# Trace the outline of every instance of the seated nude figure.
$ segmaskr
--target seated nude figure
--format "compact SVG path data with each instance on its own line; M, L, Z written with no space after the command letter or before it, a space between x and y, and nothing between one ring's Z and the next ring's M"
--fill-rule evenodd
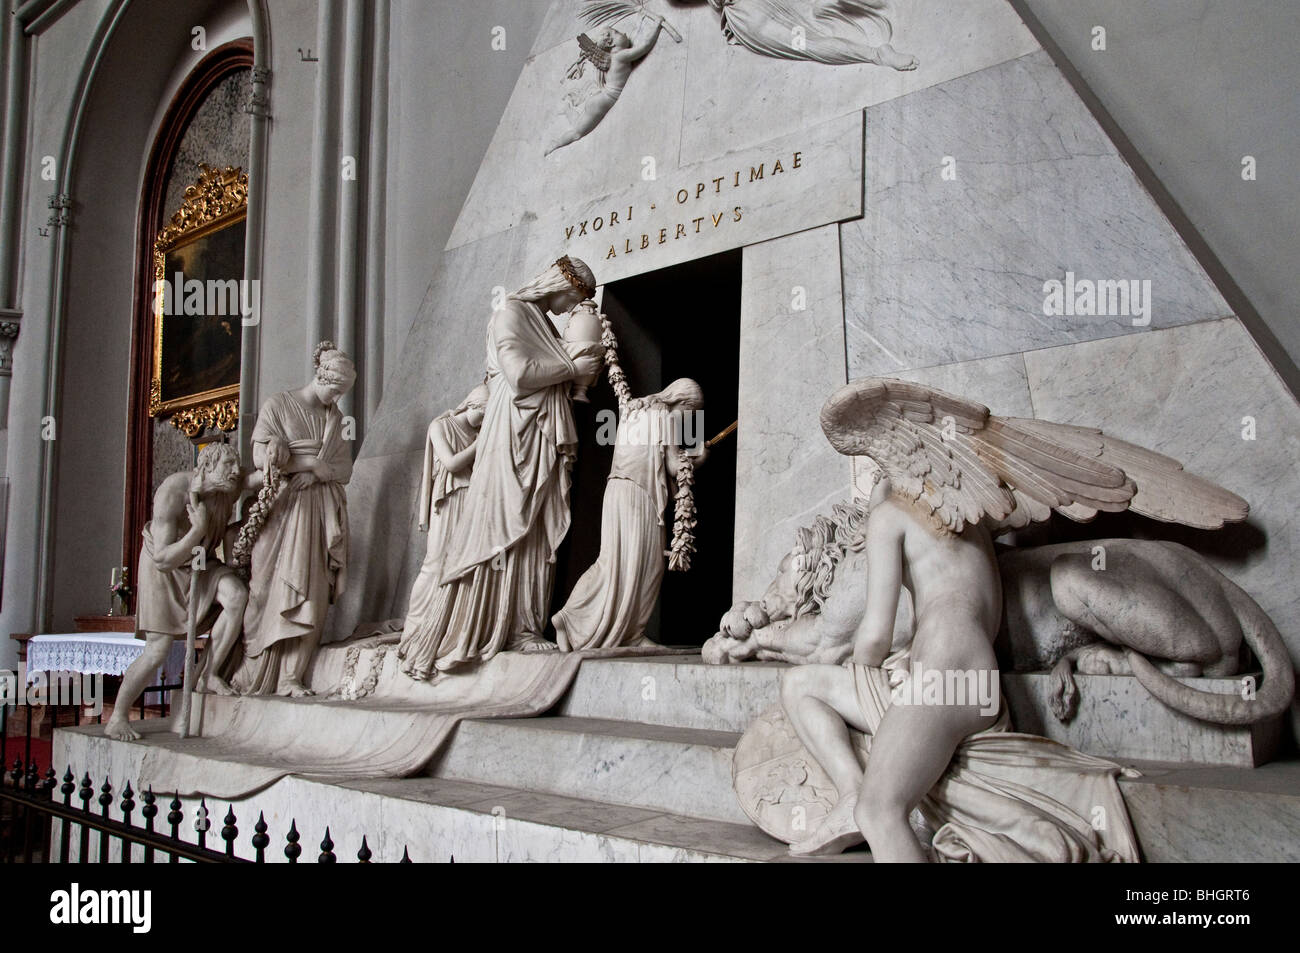
M795 854L837 853L865 838L877 860L924 862L927 858L908 822L910 812L941 778L961 740L994 724L996 713L982 713L978 702L967 705L892 705L872 737L871 758L864 776L853 750L848 727L869 731L859 704L855 667L881 667L892 649L895 619L902 589L906 587L913 598L915 623L910 649L912 664L927 670L977 672L981 678L996 679L998 666L993 649L1001 614L1001 583L989 530L980 524L969 525L959 534L938 528L918 504L893 497L886 477L873 490L864 554L867 563L866 610L854 637L852 660L843 667L810 663L785 673L781 699L797 735L830 776L840 795L835 808L811 836L790 849Z
M876 705L890 648L908 649L912 668L978 684L996 684L998 666L994 646L1002 615L1003 589L992 531L1046 520L1055 512L1084 523L1102 512L1133 512L1210 530L1245 519L1250 509L1241 497L1183 470L1181 463L1092 429L1037 420L994 416L982 405L918 383L873 377L840 388L821 409L821 426L832 446L841 454L869 458L876 466L863 530L847 549L863 554L866 572L861 621L852 634L852 657L843 668L808 664L785 674L781 701L797 736L830 777L842 797L819 829L791 850L804 854L836 852L865 837L878 861L927 859L908 824L908 815L944 775L959 744L999 722L999 714L963 697ZM1058 608L1084 618L1098 635L1116 637L1089 609L1111 598L1079 583L1076 560L1067 558L1052 561L1053 595ZM1199 716L1255 718L1253 709L1290 701L1290 678L1281 678L1266 690L1271 699L1230 714L1223 702L1202 703ZM1126 655L1141 683L1167 703L1176 703L1167 677L1137 651ZM895 621L904 587L912 597L912 637L895 646ZM864 776L850 744L847 724L872 735L869 763ZM1158 623L1152 631L1126 634L1148 650L1157 646ZM1118 602L1125 602L1126 587L1120 579ZM871 710L878 718L874 732L866 715Z
M196 686L199 690L232 695L233 688L217 674L240 635L248 591L243 580L214 554L219 544L229 553L238 527L229 522L241 489L241 470L235 449L225 444L210 444L201 450L194 471L183 471L166 477L155 494L151 521L145 525L138 571L137 631L143 634L147 647L125 672L105 734L119 740L138 740L141 735L128 726L129 710L166 659L174 639L186 637L190 578L197 548L202 550L204 567L198 578L195 610L200 632L214 611L217 615L211 626L211 644L205 659L205 673Z

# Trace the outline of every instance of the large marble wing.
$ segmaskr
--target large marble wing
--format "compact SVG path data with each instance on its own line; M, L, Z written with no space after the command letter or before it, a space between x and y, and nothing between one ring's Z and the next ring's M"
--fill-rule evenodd
M960 533L967 524L986 520L986 525L1009 528L1047 519L1053 509L1076 521L1089 521L1099 513L1131 509L1155 518L1209 528L1244 519L1249 511L1245 501L1204 480L1185 473L1177 461L1085 428L991 415L987 407L920 384L890 379L867 379L840 389L823 408L820 420L829 441L840 453L869 457L883 469L895 491L923 505L949 530Z
M1137 490L1128 508L1149 518L1205 529L1221 529L1225 524L1243 522L1249 516L1249 505L1244 499L1205 479L1186 472L1180 461L1108 435L1099 430L1032 419L1007 418L1016 426L1085 455L1119 467L1135 482ZM1082 514L1084 521L1096 514Z

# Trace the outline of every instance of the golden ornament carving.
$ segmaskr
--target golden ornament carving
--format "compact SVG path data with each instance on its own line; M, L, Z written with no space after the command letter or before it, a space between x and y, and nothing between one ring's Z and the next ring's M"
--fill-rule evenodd
M238 399L221 401L211 404L179 411L172 415L170 422L173 427L192 438L199 436L206 428L213 428L226 432L234 430L238 424L239 410Z

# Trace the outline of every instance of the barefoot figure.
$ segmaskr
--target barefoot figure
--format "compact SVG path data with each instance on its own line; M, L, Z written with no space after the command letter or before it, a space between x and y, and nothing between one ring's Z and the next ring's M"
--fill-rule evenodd
M200 451L195 470L173 474L164 480L155 494L151 521L144 527L138 574L137 632L144 634L146 649L125 672L105 734L120 740L135 740L141 736L128 726L129 711L165 661L174 639L185 639L190 580L196 549L202 550L203 566L197 582L195 611L201 632L211 624L211 642L206 661L206 674L196 686L201 690L230 695L231 687L216 674L241 633L248 589L238 575L214 554L220 544L229 553L236 528L229 523L241 486L241 471L236 451L226 444L209 444Z
M663 516L670 492L678 482L685 417L703 408L702 392L695 380L678 379L659 393L623 404L602 510L600 552L597 562L586 570L563 607L552 619L560 648L565 651L645 644L644 629L655 607L664 573L667 533Z
M625 33L610 27L599 30L592 36L584 33L577 38L581 54L566 75L566 81L573 87L564 97L565 112L569 119L569 128L558 136L544 152L548 156L559 149L578 141L596 128L620 98L635 66L652 50L665 23L663 17L645 14L653 23L649 37L637 44Z
M1052 510L1085 522L1100 512L1125 510L1210 528L1246 518L1248 508L1241 498L1183 471L1177 462L1088 429L990 415L987 407L926 387L897 380L870 379L841 388L822 409L822 427L839 453L868 457L879 467L861 540L866 572L865 611L853 638L853 657L844 666L808 665L791 670L782 682L782 703L797 735L831 779L841 797L821 826L791 850L800 854L837 852L865 838L878 861L919 861L929 859L908 822L910 812L958 791L990 738L1003 749L979 783L968 787L956 819L966 823L996 782L988 779L1007 763L1015 744L1024 766L1045 765L1055 757L1033 751L1028 736L1007 734L1006 715L965 691L899 700L894 688L909 674L888 662L901 590L906 586L912 598L914 622L908 649L912 673L939 673L945 686L996 684L998 668L993 649L1002 611L1001 581L990 530L1046 519ZM1032 836L1039 850L1025 850L1026 860L1059 851L1092 859L1108 859L1083 818L1058 813L1077 822L1056 825L1064 832ZM961 851L1006 859L1016 838L1008 820L997 834L975 824ZM1008 799L1029 812L1016 830L1025 831L1052 808L1028 805L1033 796L1023 792ZM849 726L872 736L865 774L850 745ZM1077 762L1087 757L1056 745Z
M345 489L352 472L352 454L337 401L355 384L356 374L352 359L330 342L321 342L314 355L315 376L304 388L275 394L262 406L252 436L254 466L283 475L284 483L252 548L249 604L245 617L245 667L239 674L240 682L252 693L300 696L314 694L302 681L322 634L328 607L344 590L348 545L348 522Z
M440 608L438 601L451 591L440 585L445 547L459 520L476 453L476 443L488 396L487 385L478 385L460 406L434 419L429 426L426 440L419 507L420 529L427 531L426 556L412 586L398 651L402 670L417 680L430 677L438 641L437 621Z

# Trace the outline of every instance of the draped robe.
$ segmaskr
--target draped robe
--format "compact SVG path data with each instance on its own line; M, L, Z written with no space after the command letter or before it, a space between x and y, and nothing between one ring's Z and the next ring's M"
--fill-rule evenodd
M306 406L293 391L275 394L262 406L252 437L253 444L265 444L274 437L284 442L296 460L320 459L331 467L331 479L295 492L287 484L293 475L285 473L286 482L253 549L248 604L245 614L245 655L259 664L251 691L264 693L276 691L283 674L301 678L321 635L328 607L345 589L348 540L346 497L343 487L350 480L352 468L350 449L342 437L342 414L335 405L322 412Z
M554 574L555 554L569 528L570 473L577 440L569 395L570 383L577 372L551 322L537 305L511 298L489 321L486 360L489 395L478 439L474 469L456 528L444 552L442 584L451 588L440 612L436 668L445 671L479 659L488 660L520 636L540 637L545 629Z
M808 60L829 65L843 65L878 62L877 50L892 39L892 26L886 14L890 6L889 0L842 0L819 13L808 0L708 0L722 18L722 26L729 42L741 45L760 55L793 60ZM803 44L796 45L795 36L803 36Z
M663 516L668 499L668 472L666 454L673 449L664 442L671 425L670 416L659 407L631 411L620 424L602 507L600 552L597 561L585 571L563 607L553 619L560 648L567 651L627 646L641 637L655 607L664 573L666 530Z
M430 673L442 633L438 627L442 615L440 601L446 599L452 590L440 584L444 553L458 523L472 471L451 472L439 460L434 448L434 433L440 434L454 455L465 451L477 439L477 432L459 420L456 414L449 411L431 422L426 440L419 512L421 528L427 528L426 555L411 589L398 654L404 661L403 670L417 677L426 677Z

